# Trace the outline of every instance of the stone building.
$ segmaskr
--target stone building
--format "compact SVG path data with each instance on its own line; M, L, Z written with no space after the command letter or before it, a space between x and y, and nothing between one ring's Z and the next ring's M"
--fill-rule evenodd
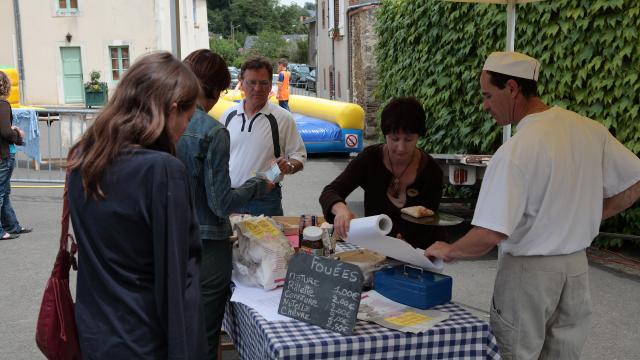
M316 54L317 74L317 93L319 97L357 103L365 109L366 119L365 138L371 138L375 136L376 128L376 112L379 105L374 96L376 81L375 45L378 39L375 32L376 16L376 10L380 5L380 1L348 0L317 0L316 39L317 50Z

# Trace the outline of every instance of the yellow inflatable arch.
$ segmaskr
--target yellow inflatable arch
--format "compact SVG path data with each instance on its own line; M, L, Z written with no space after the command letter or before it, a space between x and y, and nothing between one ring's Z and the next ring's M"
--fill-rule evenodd
M341 129L353 129L364 130L365 114L363 108L356 104L300 95L290 95L289 103L289 107L292 112L323 120L337 124ZM239 90L232 90L224 94L210 112L211 116L220 121L220 118L227 109L235 104L234 101L241 99ZM270 101L277 103L276 97L271 97Z

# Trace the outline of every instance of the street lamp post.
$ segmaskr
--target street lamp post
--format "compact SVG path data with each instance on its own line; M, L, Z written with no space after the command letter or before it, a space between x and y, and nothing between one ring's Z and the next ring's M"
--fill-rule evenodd
M230 22L230 29L231 29L230 33L232 41L233 42L235 43L235 29L241 26L240 24L234 26L232 22Z
M176 58L181 59L181 50L180 27L180 19L179 4L179 0L174 0L169 2L169 9L171 21L171 33L172 53Z

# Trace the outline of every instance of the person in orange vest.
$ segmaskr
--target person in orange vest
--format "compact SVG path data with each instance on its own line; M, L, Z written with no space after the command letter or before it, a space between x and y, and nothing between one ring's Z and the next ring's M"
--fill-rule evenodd
M288 104L289 96L289 84L291 73L287 69L287 60L283 58L278 61L278 69L277 92L276 97L278 100L280 107L290 111Z

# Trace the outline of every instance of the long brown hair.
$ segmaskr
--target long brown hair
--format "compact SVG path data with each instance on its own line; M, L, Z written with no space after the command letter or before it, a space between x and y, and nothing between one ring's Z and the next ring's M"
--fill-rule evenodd
M83 187L87 195L96 198L103 198L104 194L100 186L100 182L108 166L112 164L122 152L136 147L140 147L175 153L175 145L171 142L167 129L167 123L172 105L176 104L178 112L188 111L195 105L200 91L197 79L187 67L167 52L159 52L142 57L129 68L117 87L113 96L81 139L70 151L72 158L68 164L71 170L80 169Z

